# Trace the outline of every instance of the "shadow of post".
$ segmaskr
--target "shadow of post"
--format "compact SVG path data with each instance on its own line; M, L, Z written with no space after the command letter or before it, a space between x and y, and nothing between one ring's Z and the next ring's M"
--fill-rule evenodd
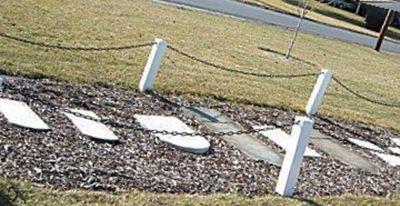
M323 206L322 204L318 203L313 200L304 198L292 198L294 199L305 203L310 206Z

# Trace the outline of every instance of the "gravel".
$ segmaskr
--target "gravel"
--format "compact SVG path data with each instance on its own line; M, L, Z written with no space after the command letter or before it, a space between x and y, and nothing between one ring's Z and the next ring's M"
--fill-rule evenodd
M39 186L62 189L81 188L96 190L121 191L135 189L154 192L199 194L222 193L235 193L247 195L273 194L280 168L268 163L249 159L236 149L217 137L205 137L210 141L212 149L206 154L198 155L182 152L166 145L151 135L123 128L111 128L121 140L117 143L98 142L80 134L72 124L63 114L44 103L49 102L68 108L75 108L91 110L102 117L135 124L133 114L160 115L174 115L197 130L206 131L196 120L185 117L180 109L159 98L120 88L109 88L97 86L72 84L45 79L33 79L5 76L2 97L27 102L53 129L49 131L41 132L20 128L10 124L0 114L0 174L5 177L29 180ZM296 196L337 195L347 193L383 196L398 192L400 188L400 167L391 167L366 150L351 144L346 139L350 137L369 140L384 148L393 145L389 138L400 137L399 132L357 122L317 118L316 126L320 131L341 141L345 147L358 152L380 167L379 174L372 175L352 168L324 154L320 159L305 158L296 191ZM173 94L158 94L171 101L185 105L201 106L216 109L249 129L252 125L275 124L283 124L291 122L298 113L289 110L253 105L245 105L202 97L189 97ZM280 151L278 147L268 140L262 140Z

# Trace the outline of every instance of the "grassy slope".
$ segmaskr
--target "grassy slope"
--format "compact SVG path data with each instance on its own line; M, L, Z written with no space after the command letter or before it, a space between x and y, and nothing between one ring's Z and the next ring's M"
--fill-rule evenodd
M365 22L364 18L353 13L330 6L325 3L321 3L315 0L311 0L310 4L313 11L308 13L306 17L313 20L335 26L370 35L377 36L377 32L372 31L364 28ZM286 12L291 14L298 15L298 0L247 0L248 2L259 3L272 8ZM400 30L394 27L390 27L386 36L396 40L400 40Z
M256 47L261 46L284 52L292 35L290 31L248 23L237 20L169 7L142 0L134 1L122 0L117 2L93 0L84 1L74 0L65 2L46 0L22 0L18 1L4 0L0 3L0 30L12 34L34 40L55 43L68 43L82 45L121 45L153 40L157 36L167 40L170 44L214 62L230 67L269 73L299 73L329 69L357 90L373 98L391 102L398 101L400 81L400 75L398 71L399 55L386 53L377 53L370 48L304 34L300 35L293 54L298 57L318 64L318 68L298 63L281 60L267 55ZM82 52L46 50L19 44L0 38L0 63L7 71L16 73L41 74L69 81L98 82L106 84L117 84L136 88L139 79L150 49L144 49L120 52ZM241 100L264 104L288 106L294 109L303 109L305 105L315 80L311 78L291 80L275 80L244 76L221 71L194 62L168 51L157 82L158 90L221 96L233 100ZM332 83L320 113L338 118L346 118L379 124L385 126L400 129L399 109L393 109L372 104L355 98Z
M275 196L247 197L232 195L226 195L218 194L209 196L187 195L180 195L158 194L135 191L124 193L118 193L94 192L79 190L61 191L37 188L28 183L24 182L14 183L16 182L5 181L0 179L0 205L5 206L19 205L34 206L38 205L45 206L57 206L61 205L76 206L91 205L102 206L115 205L122 206L135 205L133 206L148 205L172 205L176 206L201 205L241 205L245 206L250 205L260 205L289 206L294 205L298 206L305 205L363 205L378 206L383 205L388 206L397 205L400 200L400 196L382 197L372 197L349 195L329 197L318 197L307 199L297 199L283 198ZM21 191L17 197L14 189L5 189L12 187Z

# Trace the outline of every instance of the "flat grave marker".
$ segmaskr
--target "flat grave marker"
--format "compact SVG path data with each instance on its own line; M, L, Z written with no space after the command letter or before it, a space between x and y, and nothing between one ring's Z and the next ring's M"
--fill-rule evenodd
M25 103L24 102L16 101L8 99L1 98L0 101L0 111L10 123L14 124L21 127L37 130L48 130L50 129L48 125Z
M81 133L95 139L106 141L117 141L118 137L108 128L103 124L102 123L76 116L73 114L67 112L63 112L72 122L78 129ZM85 110L69 109L73 112L79 113L83 115L89 116L96 119L100 119L96 114L90 111Z
M372 143L367 141L357 139L353 138L348 138L349 141L363 148L367 148L368 149L377 151L384 152L384 150Z
M283 159L282 155L276 152L271 148L263 142L253 135L246 134L242 134L242 135L224 136L221 137L222 139L239 150L244 154L250 158L254 160L261 161L265 161L269 163L277 166L281 166ZM183 108L184 112L188 117L197 119L202 124L211 131L216 132L231 132L240 131L245 129L227 117L221 114L215 110L202 107L189 107L187 108Z
M269 139L278 145L286 151L291 145L291 143L293 143L291 136L282 130L280 129L272 129L274 130L269 130L260 132L260 134ZM311 157L321 157L321 155L316 151L308 147L306 147L305 151L304 156ZM256 126L253 128L257 129L261 129L266 127L264 126Z
M400 156L400 148L396 147L389 147L388 149L394 153L399 154Z
M369 162L369 160L363 157L357 153L346 148L338 141L322 133L317 130L313 130L311 136L310 142L316 147L328 154L328 155L345 163L353 167L369 173L375 174L378 173L378 167L373 164Z
M135 117L141 126L147 129L160 131L165 130L169 132L181 132L194 133L194 131L190 128L183 122L176 117L166 116L155 116L139 115L135 115ZM178 136L159 134L155 134L160 140L173 146L184 151L201 154L206 152L209 150L210 144L208 140L201 136L186 136L176 135Z
M396 145L400 146L400 138L393 138L391 139Z
M389 164L389 165L394 166L400 166L400 157L392 155L386 154L385 154L378 152L373 151L372 153L374 154Z

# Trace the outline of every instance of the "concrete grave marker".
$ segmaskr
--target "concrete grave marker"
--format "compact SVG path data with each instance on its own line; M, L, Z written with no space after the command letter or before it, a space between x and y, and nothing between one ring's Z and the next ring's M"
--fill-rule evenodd
M153 116L139 115L135 115L135 117L142 127L148 129L162 131L160 130L165 130L171 132L183 132L194 133L194 131L190 128L183 122L177 118L168 116ZM204 137L200 136L180 136L182 135L175 136L171 135L155 134L161 141L165 142L174 146L184 151L201 154L206 152L209 150L210 144Z
M396 147L389 147L388 149L394 153L399 154L400 156L400 148Z
M400 138L392 138L391 140L396 144L399 146L400 146Z
M372 143L367 141L351 138L348 139L348 140L353 143L363 148L368 148L366 149L374 150L378 151L383 152L384 150Z
M37 130L48 130L50 129L46 123L33 111L30 108L26 103L18 101L16 101L8 99L0 99L0 111L10 123L14 124L21 127Z
M248 134L241 134L243 135L224 136L220 137L225 141L239 150L244 154L253 160L264 161L268 162L277 166L281 166L283 159L282 155L276 152L262 141L257 138L256 136ZM185 115L191 118L195 118L209 130L215 132L232 132L244 130L244 128L240 125L227 117L221 114L216 110L200 107L189 107L183 109Z
M114 135L114 133L103 124L98 122L80 117L78 117L73 114L67 112L63 112L72 122L78 129L81 133L90 137L96 139L107 141L117 141L118 137ZM96 119L100 119L96 114L90 111L84 110L79 110L71 109L72 112L74 112L89 116Z
M400 157L392 155L385 154L377 152L371 152L376 155L383 160L389 164L389 165L394 166L400 166Z
M314 129L314 133L315 137L311 138L311 143L316 147L323 151L330 156L343 162L355 168L374 174L378 173L378 167L370 163L369 160L363 157L357 153L346 148L340 142L329 137L321 133Z
M269 139L278 145L285 150L287 150L290 146L291 143L293 143L293 141L290 135L287 134L287 133L280 129L272 129L274 130L269 130L260 132L260 134L261 134ZM304 156L311 157L321 157L321 155L319 153L312 149L308 147L305 150ZM266 127L260 126L262 127L256 126L255 129L261 129Z

